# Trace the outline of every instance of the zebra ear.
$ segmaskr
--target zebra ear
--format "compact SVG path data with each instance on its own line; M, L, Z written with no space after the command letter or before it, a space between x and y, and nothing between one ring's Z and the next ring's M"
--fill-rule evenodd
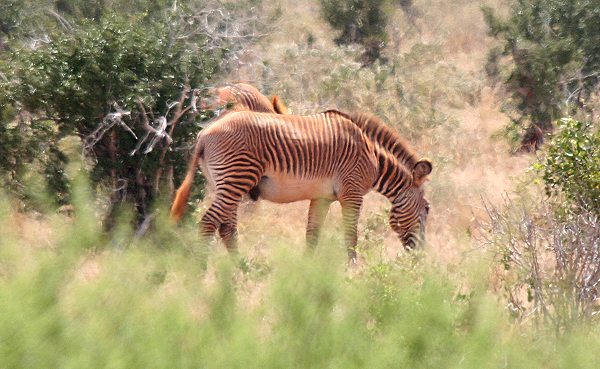
M412 172L413 178L413 184L418 187L419 187L426 181L427 177L432 171L432 163L430 159L426 158L423 158L416 162Z
M287 106L277 97L279 96L273 96L272 99L272 104L274 109L276 113L281 114L289 114L289 112Z

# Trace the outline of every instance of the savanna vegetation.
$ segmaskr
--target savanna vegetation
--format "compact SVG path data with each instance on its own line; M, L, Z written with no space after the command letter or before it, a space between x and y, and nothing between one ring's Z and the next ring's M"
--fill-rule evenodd
M331 368L450 367L596 368L597 362L600 261L600 137L597 94L600 26L598 1L473 0L355 1L101 0L0 0L0 224L0 368L65 367L163 368L184 367ZM208 202L199 175L188 217L177 227L166 219L174 188L182 181L195 136L213 115L201 105L208 87L237 80L249 81L267 95L278 94L296 115L330 109L371 111L402 134L421 155L431 157L435 167L426 191L431 204L425 247L406 253L387 223L388 200L376 194L367 195L359 226L358 265L347 265L338 207L332 209L316 253L305 253L304 236L307 204L244 203L239 214L239 255L228 255L221 243L200 243L196 221Z

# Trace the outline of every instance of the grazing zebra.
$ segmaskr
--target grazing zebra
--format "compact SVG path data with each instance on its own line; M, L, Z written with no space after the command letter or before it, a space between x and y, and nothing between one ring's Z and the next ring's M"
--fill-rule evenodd
M208 93L210 97L204 103L203 108L208 109L217 110L224 106L230 111L249 111L284 114L288 114L288 110L284 103L276 96L270 100L256 89L255 87L249 84L240 82L232 83L212 89Z
M357 223L364 195L372 189L384 194L392 203L390 226L399 236L406 248L414 248L419 241L424 239L425 223L429 208L422 186L432 169L432 163L423 157L409 169L393 154L378 144L374 144L346 114L334 111L307 116L280 115L250 112L231 112L200 133L186 178L177 192L171 211L171 217L176 222L182 215L188 198L196 169L199 163L210 187L215 188L215 199L201 220L201 232L204 237L211 237L217 230L229 250L235 249L237 209L243 195L254 189L264 199L281 204L310 199L306 242L312 247L316 244L321 226L330 203L336 200L341 202L346 244L350 260L356 259Z

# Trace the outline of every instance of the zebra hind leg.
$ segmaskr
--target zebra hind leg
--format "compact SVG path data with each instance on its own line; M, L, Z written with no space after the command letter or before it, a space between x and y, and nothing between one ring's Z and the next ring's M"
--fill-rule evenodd
M237 220L235 216L234 219L229 219L221 224L219 228L219 235L225 244L229 252L237 252Z
M204 239L208 241L212 238L218 229L220 235L229 251L236 251L237 221L237 211L241 196L230 196L225 197L221 194L217 193L214 201L201 219L201 234Z

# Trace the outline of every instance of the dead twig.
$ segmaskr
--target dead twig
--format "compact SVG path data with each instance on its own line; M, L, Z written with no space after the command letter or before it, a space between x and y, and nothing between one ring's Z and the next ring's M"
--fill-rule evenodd
M134 149L130 153L131 157L139 151L141 147L148 139L152 135L149 143L143 153L147 154L151 152L156 144L164 139L169 146L173 141L171 137L166 131L168 124L167 119L162 116L155 120L156 127L153 127L150 123L147 112L141 99L138 99L138 105L143 124L142 128L146 131L146 135L140 140Z
M106 115L98 127L90 134L84 138L84 151L91 152L96 144L103 138L106 133L116 125L120 126L132 135L136 139L138 138L131 128L125 123L123 119L130 116L132 112L124 110L115 102L113 102L113 106L116 111Z
M500 209L486 202L484 204L489 219L482 227L480 242L489 249L496 252L503 266L504 287L512 312L522 317L531 316L546 323L550 323L559 333L571 325L593 317L600 311L600 220L596 214L580 207L568 210L567 214L558 217L552 207L545 203L526 206L523 202L519 204L505 197L504 206ZM527 298L523 298L523 289L527 290Z

